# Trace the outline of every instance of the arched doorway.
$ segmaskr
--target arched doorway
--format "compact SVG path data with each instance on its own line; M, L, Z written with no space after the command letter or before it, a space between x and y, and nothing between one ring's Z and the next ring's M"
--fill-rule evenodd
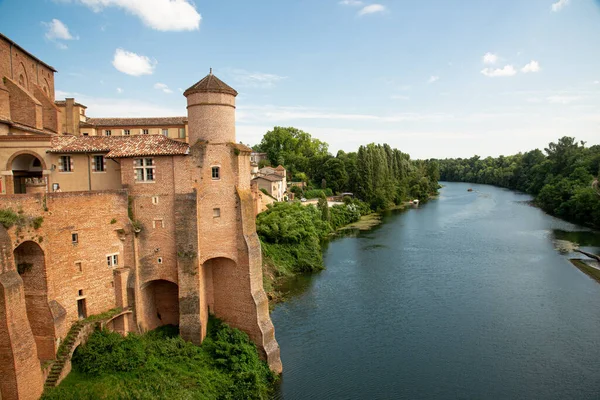
M25 153L17 156L13 159L10 168L13 174L14 188L14 194L23 194L27 192L26 185L28 180L38 181L43 179L43 163L41 159L33 154L29 153Z
M144 303L144 311L145 321L147 325L147 329L152 330L164 325L179 325L179 294L178 285L169 281L163 280L154 280L145 285L143 289Z
M55 359L55 333L53 317L48 302L47 279L44 252L38 244L32 241L25 241L14 250L14 258L17 269L23 281L28 321L35 339L38 353L38 357L41 361Z

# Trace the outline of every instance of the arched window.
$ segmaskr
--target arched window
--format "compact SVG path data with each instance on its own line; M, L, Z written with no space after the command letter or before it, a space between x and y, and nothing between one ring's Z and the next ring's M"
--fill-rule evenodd
M19 85L23 86L24 88L25 84L25 80L23 74L20 74L19 77Z

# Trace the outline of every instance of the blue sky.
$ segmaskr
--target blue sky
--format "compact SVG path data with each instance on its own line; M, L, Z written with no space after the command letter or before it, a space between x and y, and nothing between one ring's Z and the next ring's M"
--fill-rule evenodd
M181 92L207 74L209 70L238 90L237 139L255 145L266 131L276 125L298 127L329 143L333 154L340 148L350 152L366 142L385 142L418 158L511 154L543 146L567 134L596 145L600 142L600 0L361 0L221 0L217 1L153 0L0 0L0 31L58 70L56 77L57 98L72 97L87 105L89 116L151 116L186 115L185 100Z

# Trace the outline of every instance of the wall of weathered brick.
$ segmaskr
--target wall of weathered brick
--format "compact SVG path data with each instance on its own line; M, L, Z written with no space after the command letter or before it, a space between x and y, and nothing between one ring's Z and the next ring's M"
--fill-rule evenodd
M9 78L3 77L4 83L9 92L10 98L10 110L12 121L37 129L43 129L42 104L28 91L24 89L15 82Z
M45 91L38 85L32 85L32 91L36 99L41 103L42 107L42 114L43 128L47 129L58 134L59 111L58 107L54 103L49 94Z
M22 280L16 270L12 253L12 244L9 236L5 229L0 226L0 378L0 398L6 400L14 400L18 399L33 400L39 397L43 389L43 381L34 338L27 319L25 293Z
M194 93L187 97L188 114L189 144L195 144L199 139L213 143L225 143L230 142L235 143L235 97L231 95L219 93Z

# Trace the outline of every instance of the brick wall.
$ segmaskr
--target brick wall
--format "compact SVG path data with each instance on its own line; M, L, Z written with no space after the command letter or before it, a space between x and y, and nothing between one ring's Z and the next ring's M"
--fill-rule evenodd
M36 99L41 103L42 109L42 114L43 128L47 129L53 132L57 133L59 128L58 124L59 120L59 110L52 99L49 94L44 91L39 85L32 85L32 91Z
M15 81L5 77L4 79L4 83L10 94L10 111L12 120L18 123L38 129L43 129L42 108L42 104L30 93L17 84Z

